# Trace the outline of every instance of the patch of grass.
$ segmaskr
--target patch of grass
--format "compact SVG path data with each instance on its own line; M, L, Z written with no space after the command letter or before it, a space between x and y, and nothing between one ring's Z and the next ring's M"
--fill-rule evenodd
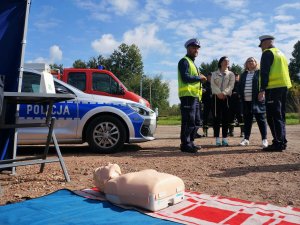
M291 125L300 124L300 120L299 115L298 113L287 113L286 116L286 123L287 125Z
M179 116L165 116L163 117L159 117L158 121L158 125L180 125L181 123L181 117ZM300 120L299 115L298 113L287 113L286 116L286 124L289 125L293 125L300 124Z
M181 117L179 116L171 116L167 117L168 116L164 117L159 117L158 120L158 125L180 125L181 123Z

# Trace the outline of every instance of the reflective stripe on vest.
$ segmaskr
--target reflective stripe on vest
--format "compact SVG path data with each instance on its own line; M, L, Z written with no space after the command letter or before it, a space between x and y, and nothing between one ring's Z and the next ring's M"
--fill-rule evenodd
M268 85L265 89L270 89L274 88L285 87L289 88L292 86L289 74L288 65L286 58L282 52L279 49L275 48L271 48L264 51L269 50L273 53L274 57L274 59L273 64L272 64L270 69Z
M200 88L200 83L199 81L191 83L186 83L182 81L182 79L179 69L178 71L178 89L179 97L187 96L198 97L200 98L200 94L202 91ZM198 76L198 71L194 63L190 58L186 57L183 58L188 61L189 65L189 74L192 76Z

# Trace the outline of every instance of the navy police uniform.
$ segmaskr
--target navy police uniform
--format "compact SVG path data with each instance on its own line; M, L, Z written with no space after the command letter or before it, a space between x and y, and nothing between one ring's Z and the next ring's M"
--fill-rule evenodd
M273 46L269 46L267 49L263 49L261 60L261 69L260 73L261 83L260 92L265 92L266 104L266 109L267 121L271 131L273 138L273 144L264 149L266 151L281 151L286 149L287 144L285 123L286 103L287 90L291 87L291 83L289 75L288 64L286 59L282 52L278 49ZM260 43L259 48L265 40L270 40L276 39L270 35L264 35L259 38L261 42Z
M181 104L180 108L181 112L181 132L180 136L181 140L181 144L180 149L184 152L197 152L200 148L199 146L195 146L194 141L195 133L200 125L199 97L199 94L201 90L200 79L198 70L194 63L194 58L188 55L187 55L181 59L178 64L178 91ZM189 39L185 44L186 49L191 45L195 46L200 48L200 42L196 39Z

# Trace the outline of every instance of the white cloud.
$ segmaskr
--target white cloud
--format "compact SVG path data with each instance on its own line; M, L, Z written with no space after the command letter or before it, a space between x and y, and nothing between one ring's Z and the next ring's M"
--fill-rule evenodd
M103 13L96 12L92 12L91 14L91 18L97 20L97 21L106 22L111 21L111 15Z
M159 63L162 65L173 67L176 67L178 63L177 62L164 60Z
M275 27L276 33L280 34L275 38L279 38L278 36L281 36L281 39L285 39L298 38L299 40L300 34L300 23L291 24L286 23L282 24L277 24Z
M155 52L166 53L169 51L165 42L159 39L158 39L156 35L158 31L158 27L154 24L149 24L147 25L142 25L132 30L130 30L124 33L123 37L123 41L127 44L133 44L137 45L144 54L148 54L150 52Z
M58 63L62 60L63 53L59 46L55 45L54 45L49 48L49 58L42 57L38 57L32 60L29 60L26 62L31 63L45 63L49 64Z
M276 8L275 11L277 14L278 15L274 16L274 20L285 22L290 21L295 19L295 17L290 15L291 10L299 10L300 8L300 3L286 3L288 4L284 4Z
M59 26L60 22L59 20L55 19L48 18L47 20L42 20L44 19L36 21L33 23L36 28L40 30L44 30L42 31L48 30L52 28L57 27Z
M62 52L62 51L59 46L55 45L53 45L52 47L51 45L49 52L50 50L50 59L49 59L51 63L58 62L62 60L63 53Z
M94 40L91 44L92 48L98 53L103 55L107 55L112 53L120 44L121 43L117 42L112 34L104 34L100 39Z
M232 10L239 10L245 8L248 4L248 0L214 0L215 3L224 8Z
M231 17L222 17L219 21L220 24L225 28L230 28L234 27L236 21L237 20Z
M244 24L237 29L233 31L233 37L237 39L240 39L253 38L256 40L260 34L261 33L268 33L268 31L266 28L266 23L263 19L259 18L254 20L249 21L245 21Z
M274 17L274 20L281 21L285 22L290 21L294 19L294 17L289 15L278 15Z
M111 54L121 43L125 43L129 45L134 44L138 46L144 56L151 52L162 53L164 54L169 52L167 45L164 41L160 40L156 35L158 31L158 27L154 24L149 24L147 25L142 25L131 30L127 31L123 34L123 40L117 41L112 34L104 34L100 39L94 40L91 44L92 47L97 53L105 55Z
M202 31L212 24L210 19L191 19L189 20L176 20L172 21L167 24L166 23L166 28L174 30L174 32L178 35L186 38L189 37L195 37L199 36L201 31ZM186 25L189 24L188 26Z
M89 11L90 18L104 22L109 21L116 15L120 16L121 15L127 15L136 10L138 5L138 1L134 0L100 0L102 1L88 0L83 1L81 0L76 0L75 2L78 7Z
M293 9L300 9L300 2L296 3L290 3L284 4L276 8L275 11L279 14L285 14L286 12L287 11Z
M112 11L119 15L123 15L128 13L136 8L137 4L138 3L134 0L109 0L108 2L110 3L112 7Z
M41 57L37 57L36 59L26 61L26 63L46 63L49 61L45 58Z
M98 6L101 4L97 3L93 2L95 1L89 0L84 0L86 1L79 0L75 0L75 4L79 7L83 9L90 10L94 10L100 7Z

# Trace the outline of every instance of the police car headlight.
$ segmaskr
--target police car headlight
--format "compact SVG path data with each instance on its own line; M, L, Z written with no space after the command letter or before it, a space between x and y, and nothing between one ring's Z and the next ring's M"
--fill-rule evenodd
M153 114L151 113L155 113L153 111L148 108L144 107L141 105L140 104L128 103L129 106L135 111L139 114L143 116L148 116Z

